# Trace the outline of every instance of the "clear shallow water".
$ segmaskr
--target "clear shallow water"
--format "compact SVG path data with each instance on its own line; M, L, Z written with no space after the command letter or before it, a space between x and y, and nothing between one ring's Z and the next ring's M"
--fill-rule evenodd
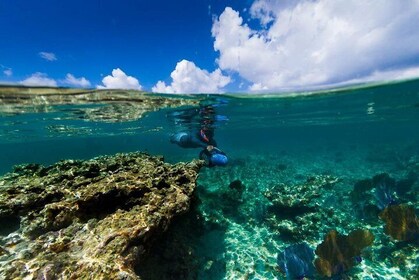
M417 261L419 257L417 247L411 245L397 249L397 243L383 233L383 222L363 220L355 215L357 205L350 202L349 194L356 182L384 172L399 181L419 170L419 80L402 83L342 91L336 93L301 97L208 96L201 104L211 105L221 120L213 122L218 147L228 154L230 161L226 167L206 168L201 171L197 193L198 200L193 206L190 214L174 223L161 246L156 248L155 259L151 258L146 269L138 272L146 279L159 279L174 275L196 279L284 279L276 263L277 254L287 246L304 240L315 248L329 230L335 229L345 234L356 228L370 228L376 235L376 241L364 257L362 262L347 275L355 279L418 279ZM141 150L164 156L167 161L175 162L196 159L200 149L183 149L169 142L169 136L173 133L200 126L205 117L182 118L183 113L201 109L194 107L161 110L134 121L109 122L104 119L92 121L86 117L111 105L92 104L75 106L65 105L34 109L32 113L2 115L0 125L0 173L9 172L13 165L32 162L51 164L61 159L75 158L85 159L100 155ZM332 189L321 192L319 210L335 209L336 225L329 220L305 230L307 216L284 216L273 211L266 194L270 190L301 185L313 176L330 176L339 180ZM417 196L419 185L416 180L411 195L404 197L405 201L418 207ZM235 180L240 180L246 188L238 194L228 186ZM302 232L298 239L285 229L287 225L294 230ZM129 109L129 103L118 107L122 112ZM176 250L170 250L171 244L177 244ZM399 255L406 256L401 262Z

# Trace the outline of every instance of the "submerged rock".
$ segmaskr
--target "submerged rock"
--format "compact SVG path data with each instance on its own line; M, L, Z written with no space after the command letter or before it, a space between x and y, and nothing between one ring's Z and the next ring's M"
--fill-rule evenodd
M241 180L240 180L237 179L233 181L229 184L229 188L232 189L236 190L237 192L242 193L246 188L246 187Z
M308 240L313 241L317 239L321 231L325 228L340 224L343 218L343 214L331 205L327 205L325 198L327 194L331 192L331 189L339 182L339 178L326 175L319 175L308 178L304 183L293 185L279 184L272 187L265 191L264 195L268 200L270 204L267 208L267 216L265 220L271 228L280 234L281 239L294 242L301 240Z
M377 219L380 213L387 207L414 200L414 184L418 178L414 172L409 173L407 178L397 181L388 174L386 173L377 174L370 179L364 179L356 182L353 189L350 194L351 201L354 206L355 212L359 218L373 221Z
M4 220L20 218L20 229L0 238L0 279L21 278L42 279L140 279L134 272L134 267L141 268L137 261L145 255L155 239L165 231L175 216L188 211L198 172L202 165L201 161L171 165L166 163L159 157L154 157L141 153L133 153L101 157L86 161L63 161L48 167L33 165L20 166L0 179L0 217Z

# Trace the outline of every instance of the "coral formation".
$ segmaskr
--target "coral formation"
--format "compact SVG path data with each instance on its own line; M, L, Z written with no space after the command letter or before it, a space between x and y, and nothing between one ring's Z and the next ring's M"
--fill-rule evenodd
M323 242L317 246L315 252L318 257L315 261L315 265L318 272L322 275L330 277L334 275L338 275L351 269L356 264L356 260L360 255L362 250L373 243L374 239L374 235L368 230L356 230L347 235L341 235L336 231L332 229L326 236Z
M419 240L419 220L415 213L415 209L411 206L403 204L400 205L391 205L385 208L379 215L382 220L386 223L385 228L385 233L397 240L406 241Z
M285 273L288 279L301 279L305 277L312 278L314 274L315 269L313 264L314 256L314 251L305 243L301 243L297 244L294 244L288 247L282 252L278 254L277 261L281 271Z
M292 216L296 216L307 213L314 212L315 208L319 206L319 201L318 199L321 195L321 189L326 188L331 188L339 179L329 176L315 176L307 179L305 183L291 186L281 185L283 184L277 185L265 192L265 197L272 202L271 211L287 217Z
M280 184L270 188L263 193L270 203L267 209L268 214L266 220L272 227L280 233L284 240L296 241L309 238L313 241L316 240L320 231L326 224L335 225L340 223L341 215L337 209L329 208L325 202L325 195L339 180L338 178L326 175L319 175L308 178L304 183L293 185Z
M19 278L44 279L139 279L134 272L134 266L142 267L137 262L149 249L155 239L165 231L175 216L188 211L198 172L203 165L201 161L171 165L164 162L161 157L154 157L141 153L133 153L101 157L85 161L66 160L45 168L36 164L17 166L12 173L7 174L0 179L0 218L20 217L20 229L0 238L0 278L5 279Z
M350 194L351 200L355 207L356 212L359 217L370 220L376 220L380 212L386 208L387 206L396 204L403 200L407 200L408 196L407 195L416 179L415 173L410 174L408 178L397 181L389 176L387 173L381 173L370 179L366 179L356 182L353 189Z

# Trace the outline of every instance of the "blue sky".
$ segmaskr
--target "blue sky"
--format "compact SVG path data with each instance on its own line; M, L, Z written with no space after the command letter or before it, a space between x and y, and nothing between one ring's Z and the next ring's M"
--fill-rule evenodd
M39 85L102 88L132 88L150 91L177 93L186 92L244 92L283 91L352 83L419 77L419 1L341 0L296 1L286 0L256 0L252 1L226 0L182 0L174 1L152 0L129 0L113 1L109 0L69 1L44 0L40 1L2 0L0 6L0 82Z

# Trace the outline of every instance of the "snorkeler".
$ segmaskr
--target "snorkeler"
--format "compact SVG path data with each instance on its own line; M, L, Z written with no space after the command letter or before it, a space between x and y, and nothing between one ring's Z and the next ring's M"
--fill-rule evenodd
M228 159L225 153L216 147L216 142L211 136L210 138L202 128L198 133L188 132L181 132L171 135L170 140L171 143L174 143L184 148L203 148L199 155L200 159L204 160L209 167L218 166L222 166L227 165Z
M184 148L202 148L198 158L205 160L207 167L219 166L223 166L227 164L228 160L226 154L217 148L217 144L214 138L214 124L216 121L220 121L220 116L215 114L214 106L210 105L202 106L198 109L190 109L175 113L176 118L175 120L177 124L182 124L189 127L188 131L183 131L170 135L170 142L178 145ZM197 122L193 122L196 116L198 118ZM222 120L228 120L225 116ZM192 125L198 123L198 126Z
M189 132L183 131L185 132L179 132L170 136L170 142L173 143L177 144L182 147L185 148L198 148L200 147L205 148L208 146L217 146L217 145L213 137L214 133L212 131L202 128L197 132L187 131Z

